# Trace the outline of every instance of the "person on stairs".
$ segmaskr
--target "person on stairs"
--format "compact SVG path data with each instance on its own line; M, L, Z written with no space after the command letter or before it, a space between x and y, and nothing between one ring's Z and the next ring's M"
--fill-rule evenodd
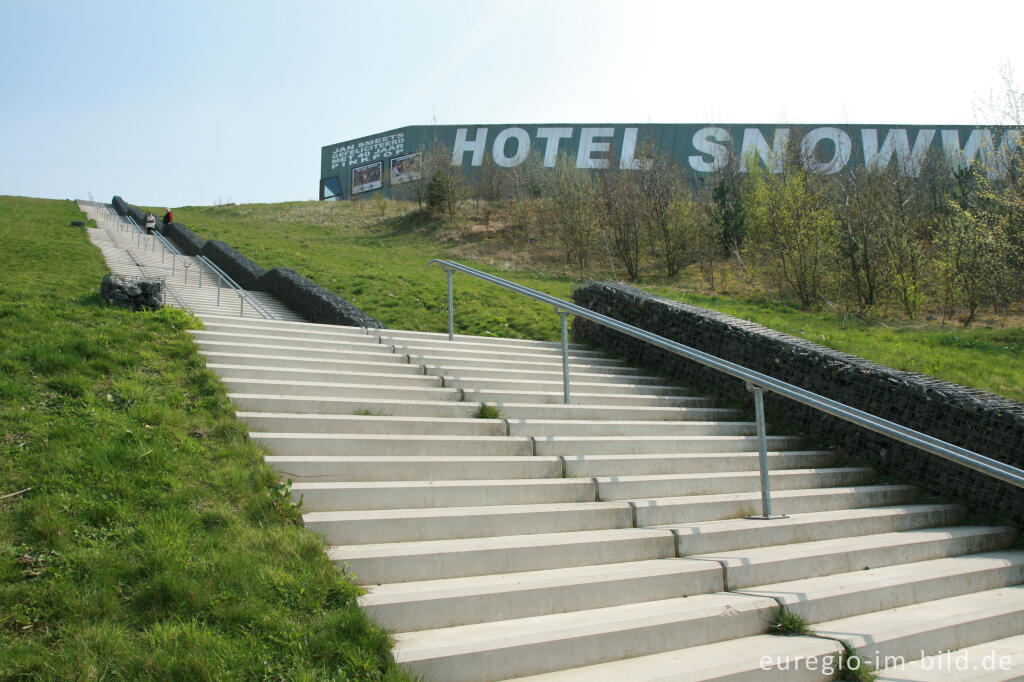
M173 214L170 208L168 208L165 214L162 219L162 222L165 228L173 221Z
M147 212L145 219L145 228L147 234L152 235L154 231L156 222L155 215L151 212Z

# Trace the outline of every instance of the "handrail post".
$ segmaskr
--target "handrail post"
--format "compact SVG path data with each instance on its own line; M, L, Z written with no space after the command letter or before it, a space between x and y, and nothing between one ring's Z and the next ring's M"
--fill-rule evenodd
M454 341L454 324L453 301L453 276L454 270L448 268L444 268L447 275L448 312L448 335L449 341Z
M562 310L556 307L555 311L560 315L561 321L562 354L563 364L563 400L564 404L569 404L571 399L569 365L569 357L568 334L567 323L568 311Z
M217 291L217 306L220 307L220 302L222 283L223 279L218 272Z
M759 459L762 511L762 516L756 518L772 519L770 482L768 471L766 426L765 421L763 395L765 390L763 387L747 383L747 390L753 393L759 446Z

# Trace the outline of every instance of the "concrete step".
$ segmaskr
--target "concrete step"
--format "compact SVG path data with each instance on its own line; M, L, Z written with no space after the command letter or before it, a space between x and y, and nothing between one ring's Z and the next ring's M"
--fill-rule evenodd
M576 420L620 420L659 421L686 421L690 420L705 421L715 419L722 414L719 408L706 406L662 407L611 405L591 405L551 403L511 402L488 402L497 409L503 417L510 420L523 419Z
M506 682L661 682L697 682L714 680L720 682L823 682L834 679L842 649L840 642L809 636L787 637L763 634L659 653L515 678Z
M440 378L404 372L371 372L367 371L353 372L316 369L245 365L223 364L207 362L207 368L226 379L250 379L297 382L340 383L346 384L403 386L425 388L442 388L443 384ZM407 367L407 365L393 365L393 367Z
M561 379L548 381L532 379L509 379L493 377L461 377L445 373L442 377L445 386L467 389L494 391L522 391L531 392L536 391L552 393L559 393L563 391L563 383ZM653 395L675 396L685 393L685 389L675 386L644 384L593 382L582 379L574 383L570 380L571 393L593 394L598 393Z
M759 446L759 438L752 436L636 436L628 437L606 436L548 436L537 439L537 454L547 456L598 455L621 455L728 452L740 452L756 450ZM773 451L799 448L802 443L802 438L789 436L767 436L768 448Z
M481 457L425 456L280 456L272 455L264 458L267 463L281 473L282 477L298 482L327 481L443 481L457 480L562 478L562 463L558 458L485 456Z
M671 530L624 528L601 530L501 536L413 542L330 546L327 551L329 559L352 573L360 584L367 585L498 574L668 558L675 558L674 540Z
M1019 634L925 657L914 661L902 662L896 661L890 666L878 671L877 682L1003 682L1007 680L1024 680L1024 634Z
M761 491L760 471L743 472L728 472L598 477L594 479L599 500L623 500ZM870 483L875 477L874 471L867 467L848 467L842 468L776 470L770 474L771 489L775 491L860 485Z
M561 341L549 341L461 334L457 333L453 336L456 342L461 341L488 343L492 342L517 346L533 346L543 348L550 348L561 349ZM385 336L395 339L406 339L415 340L419 339L448 341L447 332L438 332L383 329L371 329L367 332L375 336ZM588 350L591 348L585 344L570 342L569 349Z
M711 399L705 397L640 394L614 394L573 392L571 394L571 404L635 407L713 407ZM562 404L564 399L563 392L495 390L481 389L462 389L466 400L476 402L501 403L519 403Z
M756 516L762 513L760 492L661 498L633 501L636 525L641 527L660 526ZM801 490L783 490L772 493L772 513L786 515L854 508L901 505L912 502L918 495L917 487L905 485L859 486Z
M380 416L368 415L327 415L291 413L238 412L236 416L246 422L253 431L287 433L410 435L483 436L505 436L507 431L506 423L499 419L459 418L440 419L429 417Z
M247 320L236 318L228 318L208 316L203 318L205 331L226 333L248 336L263 336L296 338L297 334L303 338L361 343L379 343L361 328L348 326L300 324L281 324L273 320Z
M370 336L355 335L333 338L312 338L301 333L269 333L244 333L195 330L189 330L197 340L216 341L221 343L254 344L277 347L285 347L298 351L302 349L327 350L340 352L345 351L386 355L394 354L391 348L377 343Z
M440 351L446 353L501 353L529 358L534 356L548 358L552 357L562 359L561 345L515 343L499 338L457 339L449 342L448 338L408 337L384 333L376 335L382 345L404 348L404 352L419 352ZM609 357L603 352L575 345L569 348L569 358L597 358L601 359Z
M1024 583L1024 551L1018 550L961 555L865 569L798 580L793 580L748 588L744 592L773 598L790 612L799 615L811 624L895 608L912 604L1015 585Z
M267 320L246 318L240 319L236 317L212 315L203 316L204 324L215 324L222 323L243 325L248 329L264 329L276 332L284 330L290 332L297 331L301 333L312 332L320 332L360 335L367 335L367 329L355 326L338 325L300 321Z
M407 355L410 363L424 366L430 374L437 370L446 371L449 366L484 368L488 370L500 369L557 372L562 372L562 363L560 358L522 358L516 354L510 353L504 356L498 353L496 357L479 357L475 355L448 354L440 351L434 352L425 352L409 351ZM620 362L608 359L600 362L590 358L582 359L570 358L571 377L576 373L585 374L615 374L632 375L637 373L637 369Z
M535 346L541 348L557 348L560 352L562 345L561 341L540 341L536 339L517 339L495 336L481 336L470 334L455 334L455 341L467 341L473 343L500 343L504 345L521 346ZM391 339L400 339L438 341L448 341L447 332L418 332L396 329L372 329L367 332L373 336L385 336ZM591 350L591 347L584 343L577 343L569 342L569 348L573 350Z
M370 344L360 346L361 350L310 348L298 348L288 345L217 340L196 337L195 342L202 352L222 352L238 354L255 354L272 355L280 357L299 358L307 360L316 359L347 362L388 362L409 364L408 356L392 354L378 350L383 347Z
M583 479L541 478L532 479L417 481L327 482L297 482L292 487L292 499L302 498L302 510L309 512L335 511L435 509L458 507L475 507L499 505L530 505L560 503L595 502L595 487L592 481Z
M936 655L940 652L954 651L1024 634L1024 586L1018 585L942 599L856 616L819 623L814 629L819 636L835 638L848 643L860 657L880 668L891 667L900 660L908 661ZM965 679L955 674L954 679ZM1004 676L995 679L1008 679Z
M394 456L468 456L531 457L534 453L532 439L521 437L489 436L405 435L369 434L276 433L251 432L249 437L275 455L310 456L357 455Z
M684 556L808 542L952 525L961 521L965 513L963 506L949 504L916 504L911 505L856 508L794 514L787 517L768 520L743 518L664 526L675 534L677 544L677 556Z
M469 379L480 377L523 380L535 380L561 383L563 379L562 365L545 369L501 368L488 365L478 366L446 365L424 365L425 373L433 375L448 375ZM597 371L582 371L571 364L570 369L570 383L579 381L592 382L646 384L661 384L665 382L664 378L641 374L635 367L631 373L617 372L601 373ZM625 366L617 369L631 369Z
M631 455L580 455L562 456L566 466L566 476L573 477L654 475L659 474L727 472L734 471L753 471L759 469L759 452L737 452L717 453ZM835 450L803 451L768 452L768 464L770 470L825 467L836 463L839 455ZM665 422L673 427L677 422Z
M722 572L710 563L680 559L657 559L643 561L447 579L370 586L358 602L377 623L389 630L406 632L590 609L722 591Z
M274 394L288 396L340 398L344 397L374 400L388 399L407 400L446 401L460 402L462 397L461 390L438 387L421 387L408 385L396 386L384 386L373 383L347 383L258 379L249 379L230 377L222 377L222 381L232 393Z
M235 391L227 395L239 409L252 412L302 412L319 415L355 415L446 418L471 418L481 408L478 403L438 400L373 399L361 397L333 397L286 395Z
M992 551L1006 548L1013 541L1015 534L1012 528L999 526L991 527L954 526L942 528L932 528L755 548L689 556L691 558L716 561L725 568L727 589L736 590L789 580L835 574L960 555Z
M764 632L775 607L773 600L739 594L714 593L686 597L518 619L396 634L395 659L425 680L486 681L556 670L708 643L725 639L750 636Z
M678 522L722 519L751 514L746 511L760 505L760 492L653 499L627 502L617 501L567 504L507 505L434 509L407 509L331 512L312 512L303 516L305 524L323 535L329 544L352 544L450 539L518 534L541 534L658 525L645 522L647 518L668 516ZM773 496L773 505L782 509L792 508L794 513L861 506L893 505L907 502L917 491L911 486L863 486L857 487L780 491Z
M449 539L491 537L506 535L544 534L633 527L633 516L630 504L623 502L587 502L577 503L482 506L427 509L393 509L379 510L312 512L302 515L306 526L321 534L327 543L333 545L393 542L398 543Z
M563 355L560 348L529 346L514 346L503 344L499 341L487 343L471 342L450 342L446 339L437 341L425 339L390 339L382 337L382 345L393 347L397 353L459 355L467 358L500 360L508 358L561 364ZM570 349L569 354L570 362L574 361L597 365L623 365L620 360L609 357L605 352L580 349Z
M213 363L238 366L249 365L256 367L277 367L295 369L307 369L340 372L359 372L416 375L423 375L422 367L406 364L403 359L387 357L378 362L362 361L328 360L315 358L254 353L227 353L207 350L204 354L207 363Z
M642 421L524 419L508 420L508 431L510 435L571 437L684 436L735 436L752 435L756 433L756 424L752 422L731 421Z

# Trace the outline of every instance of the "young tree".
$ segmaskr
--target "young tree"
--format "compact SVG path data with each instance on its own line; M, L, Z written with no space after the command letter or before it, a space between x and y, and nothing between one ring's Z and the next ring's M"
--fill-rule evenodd
M558 240L565 250L567 263L574 263L581 269L585 269L589 261L592 243L598 220L598 209L593 181L589 173L576 167L575 159L563 153L557 160L552 176L550 190L546 203L556 230Z
M833 256L836 244L836 213L828 198L824 179L808 172L797 155L790 154L781 173L773 173L751 159L744 207L750 237L756 242L755 251L771 279L778 285L788 285L803 307L814 307L823 301L829 263Z
M630 172L607 169L598 173L597 185L600 192L601 202L601 219L611 236L611 251L625 267L629 279L634 281L639 278L642 243L641 238L645 230L641 193L634 175Z

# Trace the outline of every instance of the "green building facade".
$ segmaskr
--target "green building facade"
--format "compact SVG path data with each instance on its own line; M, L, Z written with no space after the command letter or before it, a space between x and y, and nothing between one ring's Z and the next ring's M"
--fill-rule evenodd
M487 163L506 169L518 166L531 157L545 168L552 168L558 163L575 163L578 168L632 170L643 169L648 162L644 149L669 154L684 172L696 179L734 164L742 174L752 162L762 163L773 172L780 172L787 150L796 150L810 173L834 174L864 166L879 169L895 164L898 173L916 177L929 153L942 152L952 169L980 163L994 180L1006 173L1008 159L1021 145L1022 128L993 126L810 125L724 124L525 124L426 126L410 126L322 147L320 200L339 200L382 192L389 195L392 188L421 178L428 153L442 153L470 179Z

